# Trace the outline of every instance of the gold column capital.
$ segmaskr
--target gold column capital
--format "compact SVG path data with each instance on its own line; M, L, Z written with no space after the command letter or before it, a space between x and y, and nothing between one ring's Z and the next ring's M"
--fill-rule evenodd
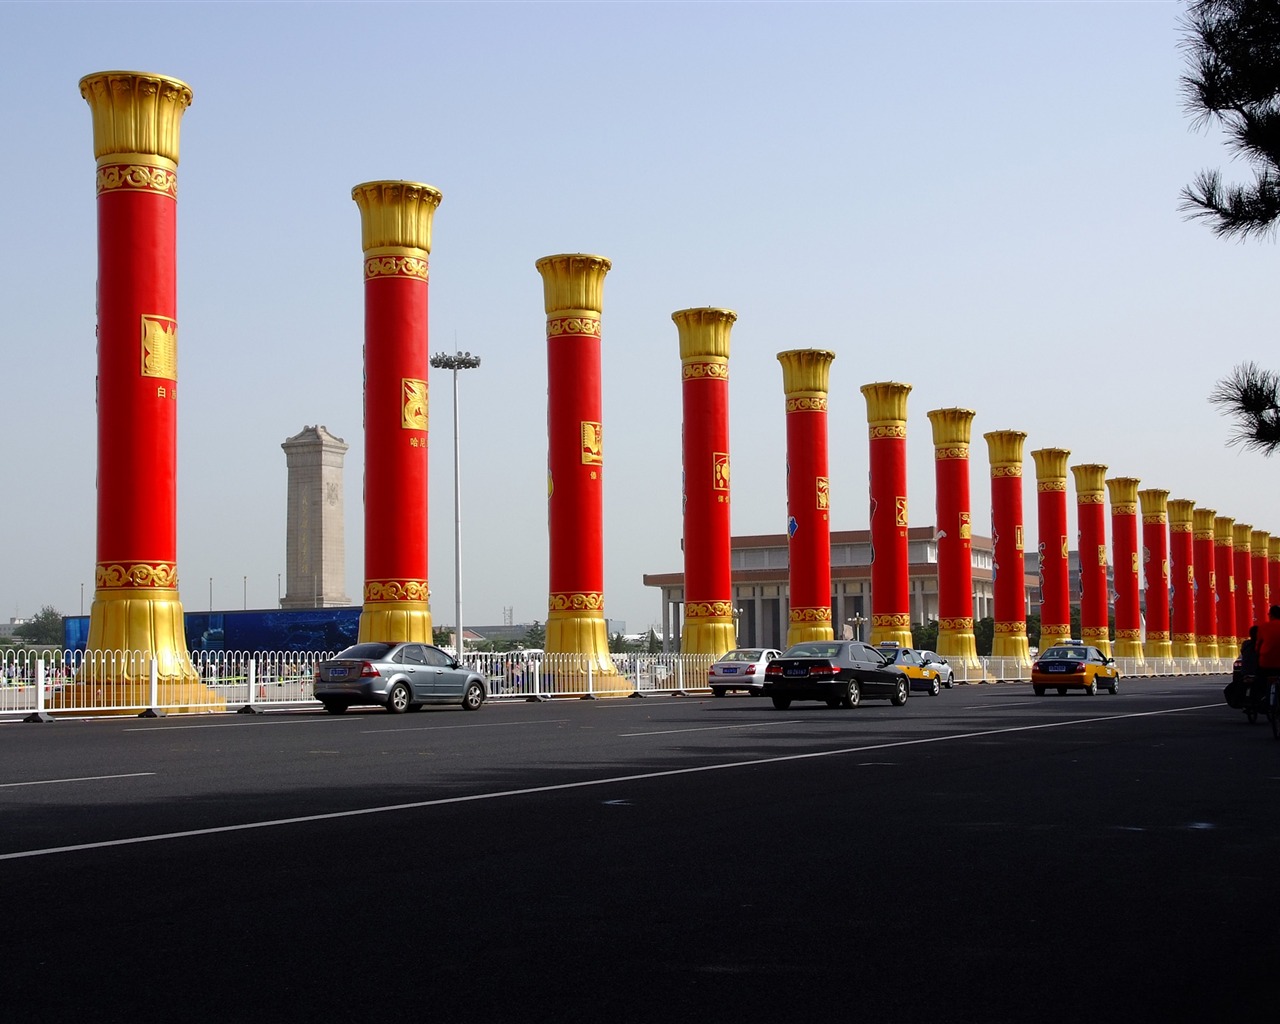
M860 390L866 400L868 423L873 425L905 424L907 417L907 398L913 387L909 384L898 382L876 382L863 385Z
M1251 524L1235 523L1232 528L1231 538L1234 550L1251 553L1251 535L1253 531Z
M1208 508L1195 507L1192 512L1193 536L1197 539L1207 539L1212 540L1214 536L1214 522L1216 515L1216 510Z
M1137 478L1117 477L1110 478L1105 481L1113 511L1117 510L1116 506L1130 507L1135 513L1138 500L1138 489L1141 481Z
M1167 505L1170 528L1182 532L1188 532L1192 531L1194 520L1194 512L1195 502L1190 499L1169 499Z
M986 432L983 436L987 443L992 476L1022 476L1023 448L1027 433L1010 429Z
M671 317L677 328L681 361L713 359L727 360L730 353L730 331L738 316L735 311L720 308L703 307L678 310L672 313Z
M94 157L100 162L122 156L158 156L177 165L179 157L179 129L182 116L194 97L190 86L178 79L150 73L131 71L105 71L87 75L79 81L80 91L92 110Z
M1213 520L1213 536L1216 544L1231 544L1233 536L1234 518L1225 516L1215 516Z
M932 426L933 441L936 448L963 445L967 446L971 439L972 423L976 415L975 411L971 409L955 407L931 410L927 414Z
M535 261L535 267L542 277L544 285L544 310L549 315L561 311L590 311L598 314L602 310L604 278L612 266L610 259L597 255L576 253L545 256Z
M1141 506L1141 510L1144 520L1148 517L1160 517L1152 522L1167 522L1169 491L1156 488L1141 489L1137 495Z
M433 215L442 198L441 192L432 186L416 182L393 180L381 180L362 183L352 187L352 197L359 207L362 227L362 248L366 253L376 249L410 249L430 253Z
M797 349L779 352L776 357L782 366L784 385L784 392L787 396L810 395L826 395L829 390L829 379L830 367L835 358L835 353L829 350L817 349Z
M1070 467L1074 479L1077 496L1077 500L1086 503L1101 503L1102 497L1105 487L1105 478L1107 466L1099 464L1078 464Z
M1268 539L1267 552L1269 561L1280 561L1280 536L1273 535ZM1276 595L1273 595L1273 603L1280 603L1280 599L1276 599Z
M1058 448L1043 448L1034 450L1030 453L1036 465L1037 480L1041 483L1065 482L1067 474L1067 464L1070 454L1070 450Z
M1269 549L1270 535L1269 531L1253 530L1250 537L1250 549L1252 554L1256 557L1267 557Z

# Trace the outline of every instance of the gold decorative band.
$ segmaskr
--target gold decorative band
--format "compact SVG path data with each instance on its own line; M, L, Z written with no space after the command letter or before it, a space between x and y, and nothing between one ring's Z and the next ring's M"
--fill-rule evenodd
M604 604L603 593L592 593L572 592L570 593L553 593L549 595L549 611L554 612L577 611L602 611Z
M826 412L828 407L826 396L803 396L799 397L787 397L785 408L786 413L797 412Z
M1037 492L1065 492L1066 488L1066 484L1065 477L1061 479L1056 479L1037 481Z
M1197 635L1193 633L1185 633L1173 632L1170 637L1173 642L1184 643L1197 643Z
M132 163L126 164L112 163L98 166L96 178L96 194L100 196L113 191L146 192L162 195L177 200L176 171L170 166Z
M935 446L935 461L954 460L968 460L970 456L969 445L957 445L955 446Z
M883 424L869 424L869 440L896 439L906 439L906 429L905 424L897 423L887 423Z
M1170 640L1170 635L1169 631L1161 630L1148 630L1146 636L1147 642L1166 642Z
M1216 646L1218 638L1216 634L1209 634L1205 635L1199 634L1195 634L1195 642L1199 645L1203 645L1207 646L1211 645Z
M789 622L793 624L800 623L830 623L832 616L830 607L808 608L793 608L789 612Z
M1168 522L1167 513L1151 513L1142 515L1142 523L1145 525L1166 525Z
M999 621L994 623L994 630L995 634L999 635L1026 636L1026 625L1025 621Z
M1042 634L1048 634L1052 636L1063 635L1070 636L1071 631L1069 623L1063 623L1059 624L1053 623L1042 623L1041 630Z
M1117 628L1115 632L1117 640L1134 640L1136 641L1141 639L1141 631L1138 629L1121 629Z
M578 317L549 317L547 323L547 337L554 337L562 335L580 335L601 336L601 322L598 318Z
M886 627L905 628L909 628L910 624L910 618L909 614L903 613L888 613L890 614L876 615L872 615L872 628Z
M105 562L97 564L95 574L95 585L98 590L123 588L138 589L176 589L178 584L176 565L170 562L136 562L114 563Z
M733 606L731 601L701 601L686 603L686 616L687 620L704 619L732 619L733 613Z
M363 598L365 602L424 602L428 600L429 592L427 580L369 580L364 585Z
M682 380L705 379L728 380L728 364L727 360L691 360L682 363Z
M1112 504L1111 509L1113 515L1137 515L1137 506L1134 502L1133 504Z
M388 278L407 278L424 281L428 281L428 259L416 256L396 256L386 255L366 258L364 264L364 275L366 280L374 280Z
M1193 533L1192 525L1188 523L1175 522L1170 524L1170 532L1174 534L1183 533Z
M1077 505L1085 505L1104 504L1104 496L1102 492L1086 492L1077 494Z
M1192 529L1194 540L1214 540L1214 533L1212 528L1205 529Z
M972 617L957 617L953 618L941 618L938 623L940 630L945 630L951 632L972 632L974 627L974 621Z
M1022 465L992 465L990 474L992 478L1021 478L1023 474Z

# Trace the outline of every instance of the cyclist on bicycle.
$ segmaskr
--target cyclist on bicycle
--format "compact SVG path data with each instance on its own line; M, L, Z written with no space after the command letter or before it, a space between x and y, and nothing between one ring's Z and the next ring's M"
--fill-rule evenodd
M1267 620L1258 625L1257 648L1257 669L1253 691L1254 699L1259 703L1265 702L1271 682L1280 681L1280 605L1272 605L1269 610Z

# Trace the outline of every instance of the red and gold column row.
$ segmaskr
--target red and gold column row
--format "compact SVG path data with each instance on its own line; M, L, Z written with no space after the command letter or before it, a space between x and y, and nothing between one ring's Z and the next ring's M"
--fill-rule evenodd
M1023 447L1027 435L1021 431L1003 430L983 434L988 446L991 482L991 524L993 544L993 584L994 620L993 657L1029 664L1030 660L1026 623L1023 490Z
M1104 495L1106 466L1098 464L1082 464L1071 467L1077 492L1078 549L1080 579L1081 641L1098 647L1105 654L1110 654Z
M1196 661L1201 656L1197 626L1197 600L1194 531L1194 501L1187 499L1170 499L1167 504L1169 522L1170 572L1172 599L1171 653L1174 658Z
M1193 510L1193 541L1196 642L1198 657L1202 659L1216 659L1219 655L1217 630L1218 626L1216 603L1217 599L1214 522L1216 510L1196 506Z
M362 183L351 190L361 216L364 292L364 432L365 577L359 641L433 641L428 582L428 265L433 217L442 193L427 184L383 179Z
M1271 536L1268 541L1268 581L1270 606L1280 605L1280 536Z
M682 447L683 465L683 546L685 570L684 626L681 637L681 652L720 655L736 646L730 559L731 542L728 395L728 369L731 329L737 315L728 309L698 308L681 310L671 314L678 331L681 361L683 413Z
M1163 659L1172 657L1170 626L1170 585L1168 491L1154 488L1138 491L1142 520L1142 559L1145 583L1146 637L1143 650L1147 659Z
M1071 639L1070 617L1066 479L1069 450L1056 448L1035 449L1031 454L1036 464L1039 543L1039 566L1041 597L1041 638L1039 646L1042 650L1058 642Z
M1214 516L1214 565L1216 576L1215 588L1218 658L1234 658L1238 651L1235 626L1235 603L1233 533L1234 518L1225 516Z
M1253 622L1253 568L1251 538L1253 532L1251 524L1236 523L1232 530L1233 554L1233 580L1235 600L1234 619L1234 636L1238 653L1239 643L1248 637L1250 626Z
M1266 620L1271 602L1271 592L1268 568L1270 534L1266 531L1254 530L1251 534L1250 542L1251 554L1251 570L1253 589L1253 606L1251 612L1251 624L1260 623Z
M827 406L830 366L836 355L828 350L804 349L779 352L777 357L782 366L786 409L787 491L790 608L787 645L810 640L834 639L831 616L830 525Z
M1141 587L1138 546L1138 489L1140 481L1134 478L1118 477L1106 480L1110 501L1112 532L1112 569L1114 593L1115 641L1112 652L1116 657L1130 660L1138 666L1144 665L1140 599Z
M928 414L932 427L935 459L938 598L938 653L970 669L981 669L974 632L972 566L972 519L970 487L970 440L974 410L960 408L931 410Z
M870 532L872 548L871 583L873 601L871 643L896 642L904 646L912 645L910 606L907 484L906 479L906 411L911 385L897 382L882 382L865 385L860 389L866 400L869 427L870 467Z

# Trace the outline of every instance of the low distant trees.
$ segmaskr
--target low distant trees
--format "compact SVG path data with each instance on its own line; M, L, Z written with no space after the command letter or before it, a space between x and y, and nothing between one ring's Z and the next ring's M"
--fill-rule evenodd
M28 644L49 645L57 646L64 644L64 634L63 615L51 605L46 605L30 620L17 626L14 630L14 637Z

